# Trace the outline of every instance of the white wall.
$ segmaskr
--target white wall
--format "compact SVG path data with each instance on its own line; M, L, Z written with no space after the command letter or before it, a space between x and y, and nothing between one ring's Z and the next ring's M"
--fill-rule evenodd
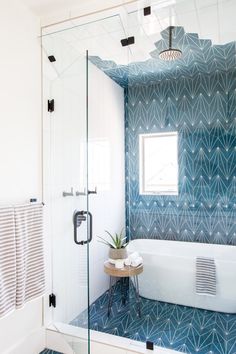
M98 242L97 236L101 236L107 238L106 230L112 233L119 233L123 228L125 232L125 165L124 118L124 94L123 89L99 69L90 63L89 68L89 161L91 165L89 179L89 188L93 190L97 186L97 195L90 195L89 208L93 215L94 225L93 240L90 245L90 298L91 302L100 296L108 287L108 277L103 271L103 262L108 259L108 247ZM98 149L98 153L94 154L95 149ZM91 151L91 145L95 147Z
M0 15L0 41L1 45L0 66L0 169L0 203L5 205L24 202L28 202L31 196L41 199L41 141L40 92L41 88L40 67L39 20L18 0L1 0ZM3 353L13 348L29 334L40 329L42 322L42 300L36 300L26 305L23 309L19 310L0 320L0 352ZM36 344L35 352L31 350L30 354L37 353L43 344Z

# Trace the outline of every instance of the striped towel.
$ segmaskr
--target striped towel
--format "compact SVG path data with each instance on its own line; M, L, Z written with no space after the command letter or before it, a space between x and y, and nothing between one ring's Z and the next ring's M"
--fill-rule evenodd
M4 316L11 311L15 309L16 287L16 263L15 240L15 232L14 215L14 211L13 207L1 207L0 210L0 317Z
M23 307L24 303L32 299L43 295L45 290L45 280L44 257L43 234L43 205L40 203L34 203L30 204L17 206L14 208L15 220L16 248L16 308Z
M215 262L213 258L203 257L197 257L196 260L196 293L200 295L210 295L215 296L216 294L216 269Z

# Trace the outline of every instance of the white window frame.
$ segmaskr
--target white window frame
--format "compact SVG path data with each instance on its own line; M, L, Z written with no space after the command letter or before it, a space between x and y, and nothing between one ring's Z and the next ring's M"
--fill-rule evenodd
M178 195L179 174L178 161L178 132L176 131L174 132L157 133L145 134L140 134L139 137L139 193L142 195ZM177 182L176 189L169 189L157 191L156 190L152 191L146 191L145 188L145 170L144 172L145 164L144 159L145 153L144 148L145 150L145 141L146 139L162 137L168 137L171 136L176 136L177 138L177 147L176 151L177 157L176 155L177 163Z

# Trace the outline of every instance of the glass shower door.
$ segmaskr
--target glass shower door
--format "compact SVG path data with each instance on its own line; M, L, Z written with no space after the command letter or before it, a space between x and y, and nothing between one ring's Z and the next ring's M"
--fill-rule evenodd
M47 229L46 233L50 241L47 246L51 249L48 257L51 261L51 277L48 281L49 295L49 311L51 316L52 328L62 334L65 345L68 345L68 353L72 348L75 353L85 354L89 353L89 340L88 311L89 305L88 266L89 244L92 238L92 215L88 209L88 165L87 161L88 115L88 55L86 51L80 52L72 45L73 35L70 31L61 32L43 36L42 42L44 61L44 99L45 103L44 128L44 197L46 208ZM72 328L73 320L83 311L83 328L77 328L76 338Z
M56 307L53 307L52 325L70 344L74 351L78 349L83 354L89 351L87 340L90 336L89 327L93 335L98 331L104 330L103 322L108 321L109 333L113 333L114 310L111 318L107 317L109 278L104 271L104 262L108 261L109 248L100 242L99 236L107 237L105 230L115 233L125 232L125 208L124 105L124 99L127 76L123 71L128 61L128 47L122 43L127 40L126 25L126 13L120 9L120 14L100 15L98 19L73 20L73 26L64 30L48 34L43 37L44 66L44 99L54 100L55 111L46 114L44 123L45 149L45 201L48 206L49 228L51 234L52 284L52 295L56 295ZM116 62L120 69L120 75L112 76L112 71ZM113 288L120 293L119 282ZM67 334L73 335L75 339L71 341ZM127 307L122 306L122 313L126 312ZM94 236L91 241L91 230ZM101 306L96 307L101 301Z

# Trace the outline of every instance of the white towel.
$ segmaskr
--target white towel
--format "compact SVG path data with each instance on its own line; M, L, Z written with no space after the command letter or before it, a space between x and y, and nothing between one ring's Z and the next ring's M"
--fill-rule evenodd
M137 252L133 252L133 253L128 256L128 257L131 261L131 262L140 257L139 253Z
M24 303L32 299L43 295L45 290L45 278L44 259L43 236L43 205L40 203L31 203L33 204L21 205L14 208L15 218L16 248L16 308L23 307Z
M116 259L115 262L115 268L120 269L124 268L124 259Z
M14 210L13 207L1 207L0 210L0 317L4 316L11 311L15 309L16 301L16 260L15 237Z
M131 261L131 266L133 267L137 267L142 264L143 264L143 258L141 257L139 257Z
M127 266L131 266L131 262L132 262L130 258L129 257L125 259L124 264Z
M216 269L215 262L213 258L203 257L197 257L196 260L196 293L199 295L208 295L215 296L216 294Z

